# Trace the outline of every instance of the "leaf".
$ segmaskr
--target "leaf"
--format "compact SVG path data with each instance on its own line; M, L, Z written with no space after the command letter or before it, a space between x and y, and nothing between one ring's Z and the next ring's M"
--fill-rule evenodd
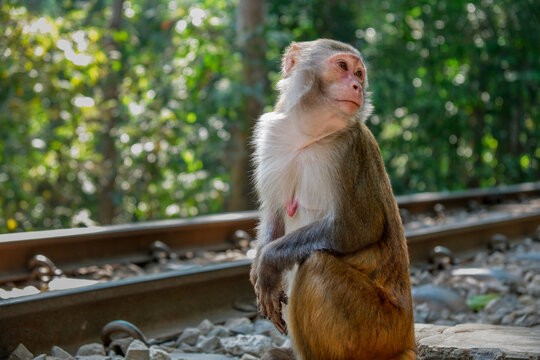
M474 311L476 311L483 310L486 305L492 300L497 298L501 296L501 294L496 294L493 293L489 294L485 294L471 297L467 299L467 305Z

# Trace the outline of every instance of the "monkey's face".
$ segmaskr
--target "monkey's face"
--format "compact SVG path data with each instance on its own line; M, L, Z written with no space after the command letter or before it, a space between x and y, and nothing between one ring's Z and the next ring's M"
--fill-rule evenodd
M345 114L350 115L356 114L363 106L365 76L365 68L363 62L357 55L349 53L338 53L328 57L323 65L322 77L329 99L335 107Z
M278 83L280 95L275 111L287 113L294 110L301 115L309 114L309 117L325 118L345 124L358 121L364 121L373 109L369 97L369 92L366 91L367 85L366 69L359 52L349 45L328 39L320 39L308 42L292 43L285 52L282 61L282 78Z

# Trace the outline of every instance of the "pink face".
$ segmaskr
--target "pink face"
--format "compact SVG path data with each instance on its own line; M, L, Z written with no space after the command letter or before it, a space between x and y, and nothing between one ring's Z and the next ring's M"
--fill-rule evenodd
M340 110L348 114L352 114L358 111L362 105L363 101L363 89L365 78L365 71L364 64L358 56L348 53L338 53L327 59L327 69L323 75L328 85L328 90L332 99Z

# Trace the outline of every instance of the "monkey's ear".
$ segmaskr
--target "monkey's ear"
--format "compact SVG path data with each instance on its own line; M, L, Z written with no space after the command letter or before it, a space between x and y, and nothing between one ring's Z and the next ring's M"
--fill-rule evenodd
M297 43L293 42L287 49L283 57L282 64L282 69L283 77L288 77L292 71L293 68L296 63L300 48Z

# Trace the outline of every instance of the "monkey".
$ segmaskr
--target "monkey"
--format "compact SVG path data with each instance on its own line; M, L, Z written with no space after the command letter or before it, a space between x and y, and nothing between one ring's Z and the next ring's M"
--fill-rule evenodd
M408 251L401 220L378 144L365 122L373 110L370 97L366 67L359 51L350 45L330 39L319 39L314 41L294 42L285 50L281 64L281 77L277 84L278 98L273 111L262 115L255 124L253 135L254 182L259 202L259 223L257 229L257 249L250 273L261 315L271 320L279 331L290 336L292 349L275 348L265 354L264 359L327 359L415 359L416 351L409 271Z

